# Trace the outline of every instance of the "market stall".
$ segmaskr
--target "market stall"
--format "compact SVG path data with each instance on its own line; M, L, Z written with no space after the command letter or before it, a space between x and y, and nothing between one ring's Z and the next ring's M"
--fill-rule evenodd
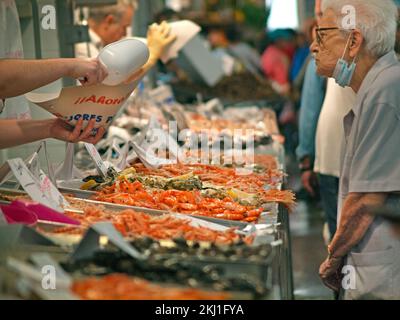
M290 256L290 236L288 226L288 212L294 204L294 195L283 188L285 175L282 161L284 155L273 111L260 112L255 106L246 111L264 115L255 122L237 119L237 110L226 109L222 118L212 109L195 113L192 106L174 105L182 109L187 128L186 138L208 131L212 133L206 140L207 149L199 148L186 149L173 139L176 151L167 143L164 149L160 144L152 154L150 142L159 134L172 138L168 130L164 130L167 118L162 114L160 120L153 118L144 126L135 126L145 122L130 115L124 115L129 139L125 141L110 134L99 146L102 155L90 145L64 161L70 163L70 179L61 179L56 175L46 180L49 186L54 179L61 195L61 210L55 210L59 204L53 203L52 210L43 205L31 204L33 192L17 175L9 173L0 190L1 209L6 222L0 228L3 267L2 273L7 281L3 294L31 297L52 298L40 293L34 274L40 271L33 261L32 252L54 260L68 277L70 286L59 293L85 299L108 298L135 298L131 291L138 287L149 292L141 299L178 299L182 298L203 299L226 299L238 297L249 299L292 299L292 274ZM245 152L249 137L233 135L234 130L247 130L253 131L255 153L237 159L231 156L240 154L229 141ZM28 167L19 162L35 181L43 181L44 173L37 164L27 161ZM124 281L123 292L104 292L103 288L115 286ZM83 175L78 179L72 170L75 164ZM17 284L24 280L27 286L22 293ZM205 150L219 150L214 154L205 154ZM222 140L226 144L222 150L218 149ZM149 99L146 111L153 102ZM47 195L50 203L56 200ZM36 171L42 174L35 179ZM17 279L8 275L17 274Z
M0 169L0 296L27 299L150 299L162 300L293 299L293 287L289 216L295 205L295 193L285 188L285 163L284 139L279 130L277 114L286 102L258 72L246 70L245 65L225 67L205 43L200 26L190 20L180 20L167 25L156 26L165 37L175 34L175 39L158 57L164 64L164 70L154 71L152 76L145 73L155 65L153 40L131 37L110 43L99 50L97 59L107 73L101 83L91 86L68 86L50 93L29 92L25 97L33 104L53 114L69 129L81 127L80 133L88 131L92 137L107 129L106 135L96 146L88 143L67 143L62 163L52 163L53 154L46 141L41 141L29 157L8 157ZM57 3L68 21L72 20L74 3ZM194 20L206 26L210 15L194 14ZM82 4L77 5L81 29L86 25ZM72 50L70 42L61 45L63 54ZM61 28L59 37L64 38L67 31ZM176 71L176 79L168 79ZM265 9L261 2L255 7ZM135 6L124 6L129 11Z

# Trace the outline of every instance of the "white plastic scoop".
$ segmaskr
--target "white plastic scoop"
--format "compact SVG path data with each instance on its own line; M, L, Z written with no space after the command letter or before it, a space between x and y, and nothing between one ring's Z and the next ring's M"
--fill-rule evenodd
M108 72L108 76L101 82L106 85L113 86L119 85L128 79L133 73L137 71L148 61L150 54L147 45L139 40L130 38L128 39L124 39L105 46L100 52L98 58L100 62L104 65Z

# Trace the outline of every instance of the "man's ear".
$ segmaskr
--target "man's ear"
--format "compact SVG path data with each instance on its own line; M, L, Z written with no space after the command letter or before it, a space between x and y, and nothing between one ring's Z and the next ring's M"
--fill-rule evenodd
M115 23L115 19L113 15L110 14L105 17L104 21L107 26L111 25Z
M360 52L363 44L364 39L363 36L359 30L354 30L352 34L352 36L350 44L349 54L351 58L355 58Z

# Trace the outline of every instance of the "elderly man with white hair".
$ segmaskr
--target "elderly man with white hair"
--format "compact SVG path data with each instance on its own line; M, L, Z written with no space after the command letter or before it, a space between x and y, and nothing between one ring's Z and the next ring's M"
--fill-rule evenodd
M345 146L342 155L338 212L338 230L328 248L328 257L320 268L320 276L327 286L340 293L343 299L400 299L400 241L393 236L390 226L382 218L369 215L372 210L383 205L400 210L400 74L400 64L394 51L396 35L398 12L393 0L324 0L322 8L323 14L317 30L317 38L312 45L311 49L316 59L318 73L324 76L333 78L342 87L351 87L357 94L356 103L344 118Z

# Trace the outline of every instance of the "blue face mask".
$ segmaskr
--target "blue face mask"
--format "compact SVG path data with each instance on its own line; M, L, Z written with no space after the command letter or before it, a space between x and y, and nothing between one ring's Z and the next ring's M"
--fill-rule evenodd
M349 65L345 59L344 61L344 56L348 47L350 40L351 34L346 45L342 58L338 60L337 64L333 73L333 77L338 85L342 87L346 87L350 85L352 79L356 68L356 64L355 62L356 58L354 58L353 62Z

